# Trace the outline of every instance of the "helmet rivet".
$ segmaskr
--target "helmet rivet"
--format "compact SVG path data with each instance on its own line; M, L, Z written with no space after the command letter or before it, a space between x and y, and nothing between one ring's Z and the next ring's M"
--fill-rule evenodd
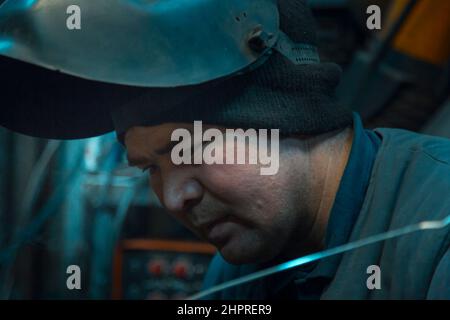
M258 26L251 32L248 39L248 43L251 49L255 51L260 52L264 50L269 46L268 42L273 36L273 34L269 34L263 30L261 26Z

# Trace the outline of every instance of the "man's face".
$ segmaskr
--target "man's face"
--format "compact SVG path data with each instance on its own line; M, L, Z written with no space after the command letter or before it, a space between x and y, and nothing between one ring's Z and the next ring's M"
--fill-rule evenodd
M143 169L150 168L150 184L163 205L169 212L201 238L215 245L227 261L236 264L262 262L280 255L294 239L302 238L313 222L311 217L302 217L299 213L305 200L302 195L308 184L309 160L299 150L291 146L293 140L281 140L280 145L279 172L270 176L260 175L260 164L229 164L173 165L171 158L171 150L174 143L170 141L173 130L180 128L192 129L193 125L185 124L165 124L152 127L133 127L126 133L125 142L130 164ZM299 170L299 160L303 164ZM252 148L247 142L247 148Z

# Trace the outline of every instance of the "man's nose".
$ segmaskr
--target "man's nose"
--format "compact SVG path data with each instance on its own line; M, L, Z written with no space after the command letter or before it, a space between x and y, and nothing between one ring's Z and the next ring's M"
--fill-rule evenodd
M181 177L176 174L173 174L164 181L163 194L164 204L168 211L175 212L180 212L187 211L198 203L202 199L203 195L203 188L201 184L195 179L191 178Z

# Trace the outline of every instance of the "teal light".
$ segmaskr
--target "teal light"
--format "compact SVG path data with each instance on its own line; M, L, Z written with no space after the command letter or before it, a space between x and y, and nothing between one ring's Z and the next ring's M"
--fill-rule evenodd
M281 264L277 266L278 272L286 270L312 262L320 259L324 257L325 256L320 253L315 253L317 254L313 254L295 259Z
M6 51L8 50L13 46L13 42L10 40L0 40L0 52Z
M37 0L25 0L24 5L25 8L28 8L32 6L36 3Z

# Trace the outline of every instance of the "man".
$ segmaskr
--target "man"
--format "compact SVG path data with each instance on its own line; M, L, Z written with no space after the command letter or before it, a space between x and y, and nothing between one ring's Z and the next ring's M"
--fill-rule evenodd
M1 66L12 75L19 71L21 76L2 82L3 93L10 102L2 115L1 124L25 134L55 138L82 138L115 129L119 139L126 147L130 164L150 171L151 184L164 207L201 238L214 244L220 253L214 258L205 282L205 288L293 258L427 220L442 220L450 214L450 141L399 130L364 130L359 117L335 102L334 89L339 80L340 70L335 64L319 62L315 48L314 22L303 0L253 1L216 2L211 0L194 6L137 5L139 10L164 18L165 14L173 14L178 33L162 22L168 19L154 19L159 25L152 37L157 48L141 48L142 38L135 42L133 32L128 33L129 40L108 39L109 51L118 43L124 52L112 59L102 45L90 53L99 66L84 59L77 60L55 41L52 47L55 52L66 53L65 59L57 58L32 42L24 42L35 54L9 47L3 52L5 56L60 70L102 82L96 83L34 67L8 59L9 64ZM209 298L298 299L421 299L450 298L450 230L445 229L416 233L357 249L218 293ZM274 175L261 175L262 163L202 164L176 164L173 160L173 133L180 128L193 133L196 119L222 133L231 128L278 129L281 135L279 143L279 170ZM203 38L188 28L187 16L191 24L202 23L206 11L213 17L205 24L215 36ZM223 149L244 150L247 156L261 145L238 139L237 145L224 143ZM371 266L379 266L381 283L374 288L369 287L367 270ZM14 14L27 17L30 11L4 6L5 17ZM182 57L167 43L178 42L186 44ZM134 53L140 50L153 54L157 64ZM119 2L114 2L111 12L134 11L128 7L118 10ZM104 68L104 61L114 64L115 68ZM137 44L134 49L120 41ZM128 61L115 62L128 54ZM204 26L193 29L201 33L205 31ZM0 19L8 27L12 20ZM3 35L13 28L2 27ZM125 85L104 84L104 81Z

